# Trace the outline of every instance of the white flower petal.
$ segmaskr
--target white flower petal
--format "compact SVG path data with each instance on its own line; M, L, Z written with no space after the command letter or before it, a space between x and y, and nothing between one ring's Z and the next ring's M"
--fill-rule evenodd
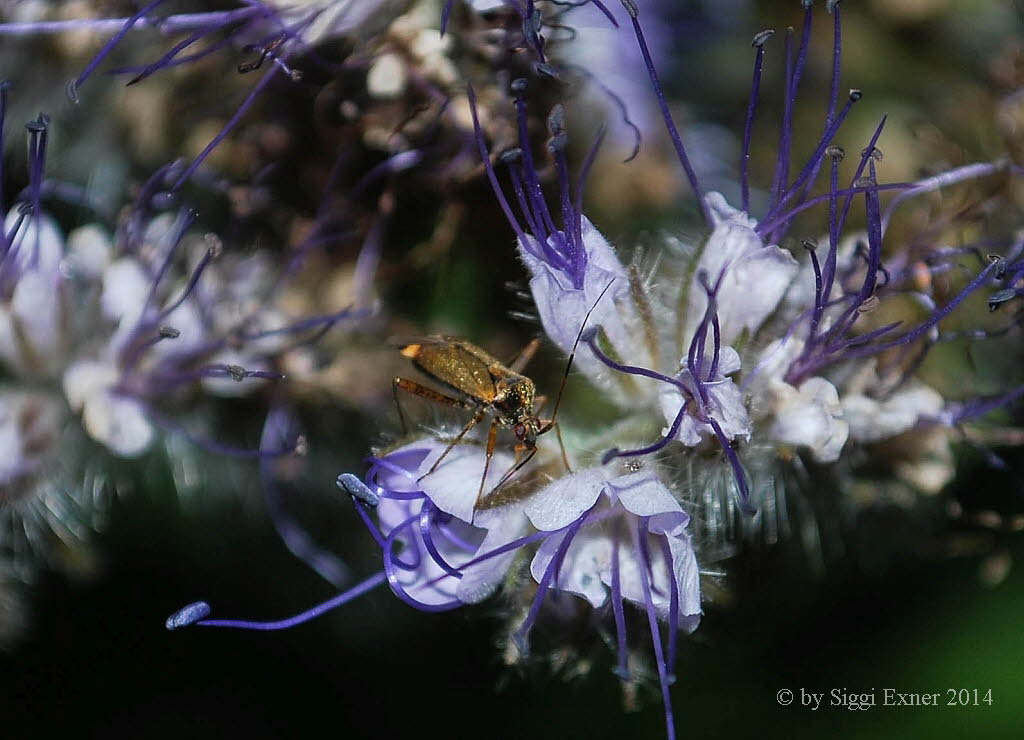
M140 317L151 288L151 281L141 266L134 258L124 257L108 265L103 274L103 286L100 302L104 316L110 320L124 324L132 324Z
M118 372L115 366L111 364L92 360L82 360L74 363L65 371L63 379L63 387L65 396L71 409L78 414L89 399L98 396L105 396L106 391L118 382Z
M54 275L58 273L64 250L64 237L56 223L47 213L27 215L10 248L9 254L14 261L15 268L19 273L27 270L38 271L44 274ZM4 222L4 233L8 234L20 218L18 211L19 206L15 206L8 212Z
M608 490L626 510L638 516L644 517L667 513L678 513L685 517L683 524L689 519L671 492L656 476L647 472L642 471L618 477L608 482Z
M61 359L59 355L63 346L63 310L61 285L59 273L46 273L36 270L30 270L23 273L15 288L11 303L11 313L21 331L21 337L31 355L32 365L40 365L37 369L49 374L56 372Z
M841 419L842 411L837 390L831 383L821 377L811 377L797 389L779 381L774 389L776 397L775 420L769 432L772 437L787 444L808 447L816 461L825 463L837 460L848 436L849 428L847 423Z
M111 261L113 250L111 239L105 230L95 224L88 224L75 229L69 233L67 240L67 253L66 260L72 274L77 277L92 279L98 279Z
M717 303L722 342L729 345L744 330L754 332L776 308L799 269L799 264L790 253L773 245L765 246L754 230L756 223L746 214L731 208L719 193L710 193L706 200L713 214L714 228L702 252L696 269L706 271L713 285L722 274ZM703 317L708 297L697 280L696 271L689 293L687 320L687 336L692 336Z
M459 599L466 603L476 603L490 596L501 583L517 552L515 549L510 551L484 560L463 570L463 576L458 582L456 593ZM487 533L473 557L494 551L523 535L527 526L527 520L519 506L502 506L477 512L475 524L486 529ZM461 562L467 562L472 558L465 556Z
M114 453L123 457L135 457L144 452L153 439L154 431L139 402L135 400L110 393L90 396L85 402L83 412L83 423L90 436L104 444Z
M851 438L860 442L872 442L898 435L914 427L922 417L935 416L942 411L944 404L941 394L921 383L900 389L881 402L859 394L846 395L842 400L843 415L849 425Z
M557 584L552 578L552 587L576 594L586 599L596 609L604 604L608 595L608 589L604 582L604 576L611 573L612 540L604 531L598 528L577 532L565 556L558 574ZM552 536L543 542L531 562L531 574L536 582L540 582L568 532L564 532Z
M570 524L593 506L604 487L607 475L603 468L597 467L582 470L562 476L539 491L525 503L524 511L536 528L543 531L557 530Z
M420 477L420 487L439 509L466 522L472 522L481 486L486 459L484 447L474 444L460 444L451 449L434 472L429 473L431 467L448 446L438 444L422 462L418 471ZM492 458L483 487L484 497L492 491L512 465L513 459L507 452L496 450Z

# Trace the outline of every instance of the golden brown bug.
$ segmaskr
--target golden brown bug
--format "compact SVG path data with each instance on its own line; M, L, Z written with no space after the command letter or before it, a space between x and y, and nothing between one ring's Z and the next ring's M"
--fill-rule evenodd
M566 469L570 467L557 425L557 413L577 346L588 318L611 284L609 283L585 317L568 360L551 418L541 420L536 411L546 400L544 396L537 397L534 381L521 373L539 347L540 341L534 338L508 367L476 345L464 339L448 336L431 336L404 345L400 351L423 373L454 392L450 395L408 379L397 377L392 381L395 400L404 429L407 425L398 400L398 389L440 404L471 410L474 414L434 463L426 475L434 472L445 457L489 413L494 414L487 440L485 463L477 498L479 506L495 446L499 426L511 428L516 439L514 464L495 486L496 491L530 461L537 451L536 438L555 428Z

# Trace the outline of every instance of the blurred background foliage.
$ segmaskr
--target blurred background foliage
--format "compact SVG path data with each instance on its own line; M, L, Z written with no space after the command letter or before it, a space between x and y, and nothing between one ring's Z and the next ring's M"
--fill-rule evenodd
M381 589L313 623L285 633L164 632L163 619L184 603L206 598L219 614L272 618L300 611L332 594L332 588L285 551L265 515L254 470L174 442L176 468L162 454L110 471L110 485L133 493L116 499L88 563L42 574L24 607L25 637L0 653L0 726L8 737L404 737L435 732L453 737L662 737L663 719L653 686L641 689L636 713L623 713L624 698L603 649L553 673L547 665L505 666L501 656L502 599L439 616L413 612ZM1000 448L1009 470L992 470L972 447L964 447L956 485L945 497L916 503L917 529L902 525L904 515L889 503L864 510L844 550L815 570L791 547L751 551L732 565L729 606L710 608L699 631L682 647L672 692L680 736L879 737L1019 737L1024 638L1018 624L1024 605L1024 571L1015 566L996 588L985 571L1024 557L1021 537L953 521L948 510L992 510L1009 517L1022 511L1021 453ZM881 173L886 180L908 180L943 168L1024 151L1024 111L1005 102L1024 87L1024 6L1011 0L852 0L844 3L844 89L857 86L866 92L842 136L848 151L860 151L883 112L889 114ZM230 110L222 106L245 88L227 64L197 68L165 85L120 86L99 81L79 108L66 103L63 86L94 41L78 34L59 40L3 40L0 63L18 85L10 127L44 109L54 117L51 176L90 184L100 211L112 222L126 186L176 154L194 154ZM536 326L508 314L528 309L505 284L524 281L507 227L480 179L464 184L458 197L468 216L444 249L418 261L439 205L420 191L398 195L398 213L386 241L380 286L393 331L452 333L470 337L501 356L510 355L536 332ZM752 34L765 27L800 26L796 0L679 0L663 3L669 56L659 61L674 109L688 134L710 143L706 160L735 162L750 80ZM303 411L312 457L295 509L313 535L363 575L379 568L374 546L333 484L336 473L361 470L368 448L382 441L380 424L359 411L381 407L385 432L395 430L387 379L399 365L378 337L357 338L370 360L338 376L338 384L380 381L359 399L342 389L310 398ZM655 250L665 234L697 236L693 206L660 132L645 138L645 155L623 166L614 141L588 183L589 213L620 248ZM248 172L252 140L267 142L271 122L296 138L286 143L298 164L271 190L300 216L243 219L236 237L271 244L286 238L297 217L314 212L325 159L315 139L295 133L318 130L308 84L272 90L217 163L240 182ZM992 690L992 706L847 709L778 707L777 690L915 691ZM828 85L830 41L824 13L820 12L798 113L795 162L820 132ZM754 152L753 182L770 182L781 102L781 35L768 56ZM224 423L241 438L258 439L259 420L240 403ZM546 387L556 385L562 360L546 349L532 374ZM935 375L953 376L966 355L961 346L941 355ZM1000 384L1020 373L1019 356L991 364ZM203 216L233 221L224 197L211 197ZM734 164L722 164L713 181L734 182ZM19 187L17 166L6 168L7 193ZM893 235L913 229L913 216L904 214ZM586 405L569 387L569 408ZM582 124L579 147L590 140Z

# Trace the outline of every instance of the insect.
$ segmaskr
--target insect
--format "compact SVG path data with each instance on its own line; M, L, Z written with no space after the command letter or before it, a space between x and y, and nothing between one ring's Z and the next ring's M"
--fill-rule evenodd
M556 420L559 407L574 356L587 320L610 285L610 281L585 317L569 357L550 419L541 419L536 412L546 401L546 396L537 396L534 381L522 373L540 346L540 340L533 339L508 366L467 340L450 336L431 336L402 346L400 352L425 374L454 392L449 395L406 378L396 377L393 381L393 391L403 428L408 429L398 396L399 389L439 404L474 411L473 415L434 463L425 475L433 473L453 448L489 414L493 416L487 440L485 463L476 502L477 507L484 495L484 487L496 443L499 426L511 429L516 439L514 463L492 490L499 489L536 455L538 437L555 428L566 470L571 470Z

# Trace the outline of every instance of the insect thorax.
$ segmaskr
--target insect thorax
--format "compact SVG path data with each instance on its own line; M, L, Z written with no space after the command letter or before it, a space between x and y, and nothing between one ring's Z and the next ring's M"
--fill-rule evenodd
M499 380L495 385L497 392L497 397L493 405L498 413L498 422L505 426L513 426L524 422L534 416L534 408L535 387L532 380L522 376Z

